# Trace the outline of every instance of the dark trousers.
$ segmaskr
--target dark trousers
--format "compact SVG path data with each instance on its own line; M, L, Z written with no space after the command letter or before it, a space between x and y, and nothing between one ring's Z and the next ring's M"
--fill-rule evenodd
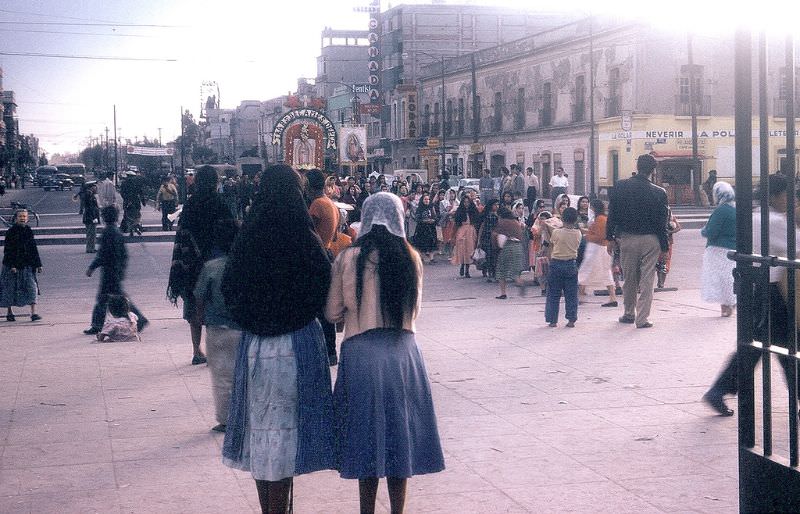
M578 299L578 272L575 260L563 260L551 259L547 281L547 292L545 310L545 319L547 323L557 323L559 315L560 301L563 292L565 303L566 317L567 321L577 321Z
M162 225L162 231L168 231L172 230L173 223L168 219L168 215L174 213L175 209L175 200L171 200L167 201L162 201L160 206L161 208L162 217L161 221Z
M105 321L108 304L109 295L120 295L125 296L120 281L112 280L102 280L96 298L96 303L92 313L92 317L91 326L101 330ZM144 316L129 299L130 311L137 315L140 326L146 319Z
M91 253L95 252L96 236L96 224L92 223L85 223L86 233L86 252Z
M537 199L537 189L533 186L528 186L526 193L526 204L530 211L533 212L533 207Z
M711 392L721 394L738 394L738 370L737 355L744 360L746 374L752 375L758 362L762 355L761 350L750 347L740 348L731 355L727 364L710 389ZM788 314L785 303L776 283L770 283L769 288L769 302L772 313L772 344L776 346L785 346L788 340L786 330ZM756 301L754 314L755 328L754 336L756 340L766 340L767 310L765 306L760 300L761 296L757 288L755 292ZM788 357L779 355L778 359L783 369L788 385L790 374L789 368L791 361Z
M486 259L484 265L484 269L486 272L488 277L493 278L496 276L496 271L497 259L499 255L499 249L495 249L490 246L489 248L483 248L486 253Z
M566 194L566 188L562 187L554 187L551 191L551 196L552 204L553 208L556 208L555 203L558 197L563 194Z

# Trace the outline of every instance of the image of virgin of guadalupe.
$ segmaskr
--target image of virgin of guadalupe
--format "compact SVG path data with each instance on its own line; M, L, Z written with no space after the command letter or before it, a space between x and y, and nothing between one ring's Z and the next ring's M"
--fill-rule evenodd
M350 133L347 139L346 146L346 155L349 161L356 162L366 161L365 154L359 135L355 133Z
M300 138L294 140L293 165L296 169L309 169L314 167L315 157L315 140L309 138L308 131L308 125L304 123L301 127L300 132Z

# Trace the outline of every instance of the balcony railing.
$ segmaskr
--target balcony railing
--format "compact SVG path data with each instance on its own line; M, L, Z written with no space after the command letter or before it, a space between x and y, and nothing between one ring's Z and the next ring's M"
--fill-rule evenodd
M691 108L688 95L676 95L675 100L675 112L676 116L691 116ZM699 116L711 116L711 95L705 95L698 98L695 104L695 114Z

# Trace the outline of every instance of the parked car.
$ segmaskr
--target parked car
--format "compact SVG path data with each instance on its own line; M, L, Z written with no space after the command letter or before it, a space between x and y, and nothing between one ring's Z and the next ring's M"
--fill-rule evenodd
M59 173L46 179L42 182L42 186L45 191L58 190L71 190L74 185L73 181L68 174L63 174Z

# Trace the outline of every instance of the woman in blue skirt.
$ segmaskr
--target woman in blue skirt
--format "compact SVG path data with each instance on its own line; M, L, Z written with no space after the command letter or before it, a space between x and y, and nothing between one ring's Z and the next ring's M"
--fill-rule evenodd
M330 262L320 240L316 234L302 195L299 175L287 165L276 165L267 169L262 177L258 197L231 249L220 288L232 318L242 329L223 449L223 462L230 467L250 472L255 481L263 513L283 513L287 511L293 476L333 468L334 419L330 376L324 337L316 315L324 308L330 281Z
M343 251L335 260L325 313L329 322L345 322L345 339L341 347L341 356L334 392L334 400L337 422L336 462L342 478L359 479L361 513L373 513L379 478L387 478L392 513L401 513L404 507L407 478L414 475L438 472L444 470L444 461L439 438L429 382L422 357L415 342L415 319L421 303L423 266L419 254L406 242L402 202L390 193L376 193L364 202L359 237L354 246Z

